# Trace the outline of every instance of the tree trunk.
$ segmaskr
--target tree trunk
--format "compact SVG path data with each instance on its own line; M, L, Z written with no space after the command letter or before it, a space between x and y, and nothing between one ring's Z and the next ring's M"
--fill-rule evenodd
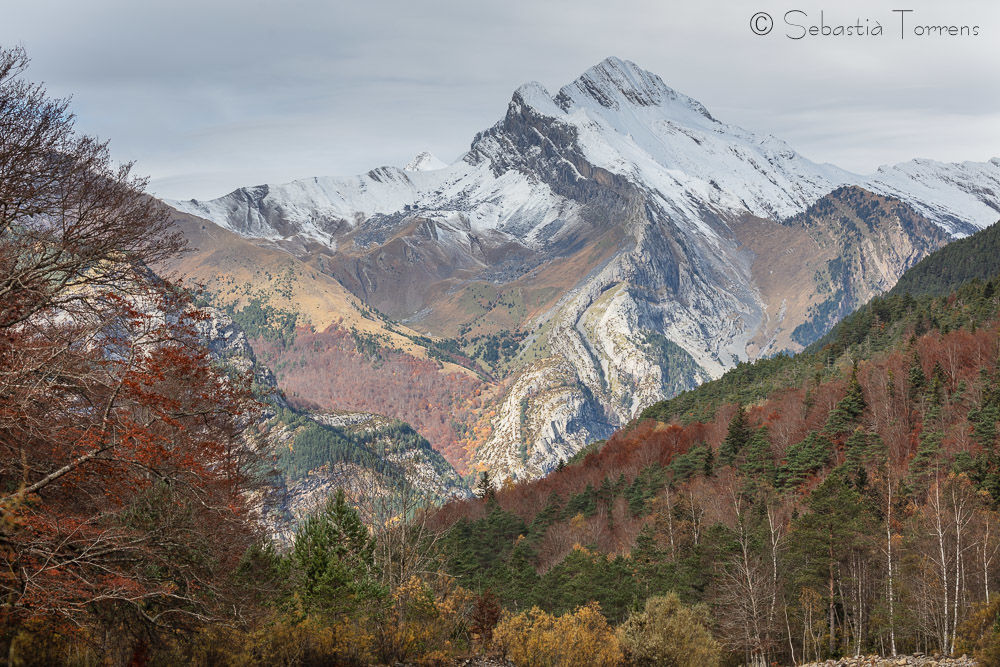
M771 601L768 622L766 627L768 643L770 644L770 635L771 629L774 625L778 592L778 583L777 552L779 543L781 538L780 533L780 528L776 523L775 511L769 507L767 511L768 523L769 523L772 569L772 582Z
M989 516L985 515L985 532L982 545L983 562L984 592L986 605L988 606L990 601L989 576L988 566L989 566L988 552L990 525Z
M954 655L955 649L955 637L957 633L960 591L962 554L961 533L961 528L957 509L955 509L955 528L956 532L955 555L955 572L952 625L951 642L947 652ZM952 493L954 501L954 488Z
M676 562L676 555L674 533L672 515L672 494L669 488L668 488L666 493L668 529L671 552L671 562Z
M834 603L835 595L834 564L834 553L833 536L831 531L830 537L829 550L829 578L828 582L829 602L829 651L832 655L835 645L835 607Z
M892 487L891 474L887 469L886 479L887 483L887 507L886 522L887 544L887 567L888 577L887 581L888 593L889 626L890 644L891 654L894 658L897 654L895 639L894 591L893 570L893 557L891 523L892 519Z
M947 652L949 645L949 618L950 614L949 595L949 586L947 562L945 550L945 537L942 522L942 509L940 503L940 491L939 484L937 480L934 485L935 501L934 509L935 513L935 529L938 545L940 570L943 593L943 623L940 648L942 652Z
M786 601L783 605L786 627L790 652L790 657L793 665L797 664L795 656L794 643L793 643L788 613L788 606Z

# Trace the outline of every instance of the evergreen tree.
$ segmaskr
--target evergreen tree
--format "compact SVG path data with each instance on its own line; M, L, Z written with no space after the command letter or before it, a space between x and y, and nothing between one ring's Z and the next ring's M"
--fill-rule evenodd
M699 473L710 477L713 465L713 456L712 449L706 443L702 442L695 445L688 451L675 456L667 468L673 473L673 482L679 483Z
M478 480L474 491L477 496L484 499L492 498L495 494L495 490L492 479L488 470L483 470L480 474L479 480Z
M296 534L293 547L287 561L294 592L304 610L332 614L351 614L368 602L379 600L386 594L380 583L374 557L375 542L362 522L356 510L348 504L343 490L338 490L321 511L307 518Z
M659 544L653 524L646 524L637 537L630 555L636 583L639 600L643 600L653 595L661 594L677 588L678 584L675 564L670 561L670 553Z
M539 589L545 592L539 601L542 607L552 613L564 613L596 600L605 616L612 622L620 622L629 614L638 596L637 581L632 575L633 562L629 558L609 556L582 548L574 548L562 561L540 578Z
M945 383L943 370L937 365L929 383L925 382L926 391L924 397L923 410L920 439L916 454L910 464L907 482L912 489L916 490L926 481L930 472L934 467L941 449L944 438L942 414L944 387Z
M833 443L825 437L814 431L808 434L804 440L789 447L786 453L785 463L780 467L777 473L777 482L779 487L785 489L791 489L800 485L812 474L816 472L826 465L834 448Z
M852 371L846 395L837 404L834 409L829 415L824 431L832 437L850 431L853 426L858 424L867 405L863 393L862 388L857 377L857 369L856 364Z
M633 481L627 488L624 494L626 500L627 500L630 511L633 516L639 516L643 511L645 507L645 495L643 492L642 483L640 477L636 477Z
M861 427L857 427L844 444L845 457L844 472L848 475L847 479L858 491L862 491L867 483L867 469L870 464L875 464L885 461L886 453L885 447L877 433L870 433Z
M509 607L519 611L529 609L539 603L539 578L533 560L533 555L526 542L520 541L513 550L503 569L502 578L501 596Z
M832 474L812 492L807 502L808 512L799 517L793 524L791 558L796 571L799 585L811 588L824 596L827 608L827 645L829 654L833 656L839 654L838 630L838 595L837 578L841 560L854 549L862 546L865 537L872 529L861 496L846 484L840 475Z
M562 503L558 493L551 493L545 506L542 510L536 513L529 525L527 534L530 539L535 540L540 539L549 527L560 518Z
M602 482L596 493L596 499L599 505L609 508L614 498L614 491L609 478L605 477Z
M720 448L720 463L724 465L731 465L749 442L752 432L748 423L744 406L739 404L736 413L729 423L727 435Z
M586 517L593 516L597 510L597 495L592 485L588 483L584 490L570 497L563 511L564 518L568 518L580 514Z
M519 537L528 533L528 528L518 515L504 511L492 497L487 503L488 514L477 521L460 520L451 527L444 539L444 550L447 557L447 571L459 579L462 585L477 590L483 590L486 585L497 578L503 578L502 565L520 541Z
M980 382L984 389L983 398L978 408L969 411L969 419L973 426L973 434L975 439L983 448L990 449L994 447L997 436L997 423L1000 419L1000 404L995 389L997 385L986 369L980 369Z
M754 483L771 485L775 484L775 465L766 427L762 427L754 431L746 448L746 454L744 462L741 467L742 472Z
M910 399L915 401L919 399L926 389L927 381L918 353L914 350L908 376L909 384L909 393Z
M926 481L936 462L941 449L944 435L935 419L929 419L925 418L917 451L910 463L907 482L910 487L915 490L921 486Z

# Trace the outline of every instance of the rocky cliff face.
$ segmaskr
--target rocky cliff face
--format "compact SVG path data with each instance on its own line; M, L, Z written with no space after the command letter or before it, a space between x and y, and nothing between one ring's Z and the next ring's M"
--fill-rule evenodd
M309 515L319 510L338 489L343 489L350 500L369 520L383 521L393 519L403 496L418 504L471 496L468 488L458 474L428 442L399 421L368 413L298 413L280 409L271 413L262 425L262 432L274 450L280 476L276 481L278 502L269 515L269 522L275 534L284 541L291 540L297 525Z
M176 207L207 218L256 242L281 245L393 318L434 336L457 338L452 344L471 356L485 338L516 333L517 349L491 368L506 381L482 417L489 423L475 443L473 465L492 469L498 478L539 476L592 440L605 436L650 403L717 376L738 362L809 344L858 303L891 286L904 270L952 235L982 227L1000 206L1000 161L961 165L914 162L864 177L805 159L780 140L724 124L699 104L633 64L610 57L553 96L537 83L517 89L501 122L476 136L466 156L446 167L419 159L409 171L386 166L354 179L314 179L283 185L242 189L212 202L173 202Z
M212 357L225 365L239 375L251 373L254 382L260 386L280 405L285 405L284 400L277 388L277 383L271 370L258 362L246 334L225 311L214 307L202 307L202 311L206 313L208 317L196 323L196 330L199 337L204 343Z
M906 269L947 242L948 237L944 230L918 213L910 206L894 198L876 195L856 186L840 188L809 207L805 212L783 221L784 226L804 228L825 252L813 280L818 297L806 312L802 323L790 333L791 342L804 346L819 338L839 320L876 295L891 289Z

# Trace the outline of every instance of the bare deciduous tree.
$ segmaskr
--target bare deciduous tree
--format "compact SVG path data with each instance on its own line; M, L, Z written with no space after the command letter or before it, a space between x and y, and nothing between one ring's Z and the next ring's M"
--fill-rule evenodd
M0 495L0 549L7 567L0 579L1 622L15 625L36 616L59 617L73 624L118 628L106 636L142 638L162 628L179 628L217 615L226 580L253 538L254 456L241 434L255 409L248 383L217 370L196 337L196 323L201 317L184 297L146 268L181 250L181 238L170 230L163 206L143 193L145 181L132 175L132 165L114 166L106 143L76 133L66 100L50 99L43 88L22 78L29 61L21 48L0 49ZM126 645L114 660L129 660Z

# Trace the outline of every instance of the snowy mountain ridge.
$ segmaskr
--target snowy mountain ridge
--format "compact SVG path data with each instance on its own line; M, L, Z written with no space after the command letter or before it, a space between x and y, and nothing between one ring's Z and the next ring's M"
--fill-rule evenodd
M605 436L650 403L723 373L734 364L807 344L855 306L891 286L904 270L952 236L968 234L1000 218L1000 160L956 165L916 160L863 176L806 159L781 140L720 122L701 104L628 61L609 57L554 94L535 82L517 88L501 121L475 136L466 155L447 166L422 153L403 169L385 166L352 178L312 178L281 185L242 188L213 201L169 202L176 208L208 219L247 238L277 244L304 258L321 257L318 265L366 303L421 330L448 337L519 330L525 334L506 372L512 375L474 459L502 476L539 476L589 442ZM479 295L497 293L486 303Z
M430 152L424 151L415 156L404 168L404 171L432 171L445 168L449 165L440 160Z
M1000 206L1000 160L954 165L919 159L881 169L867 177L831 165L815 164L772 135L763 136L716 120L701 103L666 86L661 78L619 58L607 58L553 96L539 83L525 84L515 92L512 106L523 105L574 130L584 156L593 164L651 187L668 207L689 215L704 207L778 218L792 216L840 184L855 184L908 201L952 233L963 235L993 222ZM481 136L477 137L469 153L449 166L428 153L421 153L404 168L382 167L352 178L317 177L284 184L242 188L212 201L169 201L177 209L207 218L246 237L275 239L301 233L330 243L338 225L410 209L434 211L443 219L456 212L468 213L473 230L497 229L512 216L535 212L540 225L552 220L539 209L561 205L545 188L540 188L527 177L482 173L479 157L504 148L482 146Z

